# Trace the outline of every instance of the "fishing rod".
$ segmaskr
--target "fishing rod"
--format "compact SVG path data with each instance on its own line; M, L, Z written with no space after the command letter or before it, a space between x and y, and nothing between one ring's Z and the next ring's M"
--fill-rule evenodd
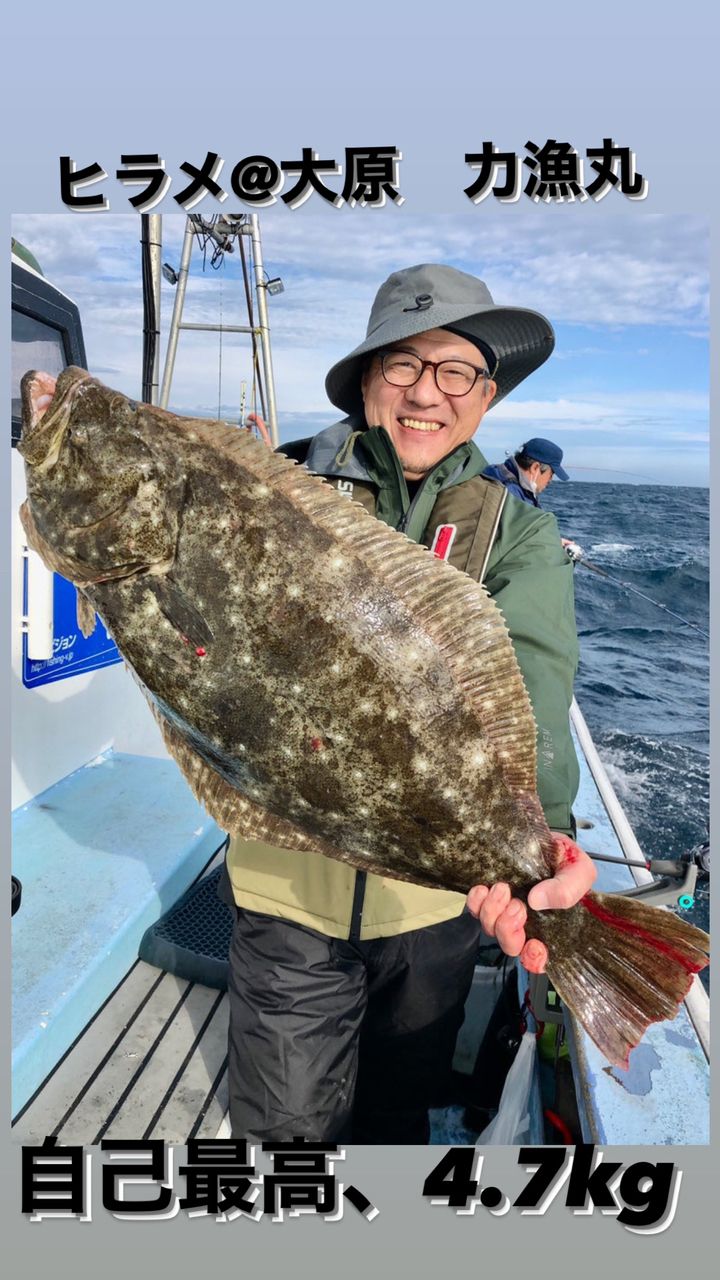
M708 881L710 874L710 845L708 840L692 849L688 854L675 859L662 859L650 858L643 861L627 859L586 850L589 856L596 861L646 869L661 879L621 892L626 896L640 897L658 904L678 905L684 910L690 910L695 904L694 892L697 880Z
M637 595L641 598L679 621L684 625L693 629L709 640L709 633L640 590L633 584L625 580L615 578L599 566L586 558L582 549L575 542L568 542L565 547L567 554L574 563L579 564L609 581L615 585L623 587Z
M681 870L690 862L697 866L700 878L708 878L710 870L710 847L708 841L692 849L689 854L675 859L658 859L632 860L619 856L601 854L593 851L585 850L593 860L646 869L656 874L680 874Z
M657 477L651 477L640 472L614 468L583 466L577 465L573 463L572 469L574 473L578 471L590 471L602 474L612 474L630 476L635 484L639 478L657 486L658 482Z

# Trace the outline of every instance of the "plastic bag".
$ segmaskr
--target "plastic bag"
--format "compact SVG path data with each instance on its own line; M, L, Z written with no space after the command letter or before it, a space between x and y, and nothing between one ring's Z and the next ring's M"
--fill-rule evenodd
M524 1145L531 1141L530 1101L533 1084L537 1050L535 1032L525 1030L518 1051L506 1079L502 1093L497 1114L479 1136L475 1145Z

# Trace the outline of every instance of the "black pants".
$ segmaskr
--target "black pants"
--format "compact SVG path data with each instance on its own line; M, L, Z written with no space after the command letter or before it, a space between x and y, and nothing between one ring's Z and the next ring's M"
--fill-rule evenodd
M232 1136L271 1141L301 1136L318 1141L388 1144L428 1143L429 1135L428 1107L438 1100L448 1075L476 957L481 925L467 912L444 923L392 937L356 943L330 938L314 930L238 908L230 955L229 1089Z

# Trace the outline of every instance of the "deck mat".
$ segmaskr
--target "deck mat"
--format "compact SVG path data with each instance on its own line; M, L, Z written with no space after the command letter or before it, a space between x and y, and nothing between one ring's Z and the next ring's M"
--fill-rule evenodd
M228 957L234 917L231 908L219 899L217 890L222 868L218 868L192 886L166 914L146 930L139 947L140 959L176 976L221 990L227 990L228 972Z

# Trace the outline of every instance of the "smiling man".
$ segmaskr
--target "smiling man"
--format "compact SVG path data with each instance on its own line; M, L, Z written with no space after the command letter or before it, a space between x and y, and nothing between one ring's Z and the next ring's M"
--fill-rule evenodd
M447 330L432 329L385 349L372 359L361 381L366 421L386 430L395 447L406 481L420 480L446 455L473 435L497 390L477 345Z
M264 1139L404 1143L429 1141L428 1107L442 1093L473 972L481 926L531 970L541 971L547 958L543 943L525 940L526 907L503 884L475 886L467 896L363 873L335 860L233 839L228 854L225 896L237 907L230 966L229 1076L233 1136ZM557 874L530 891L529 902L536 909L569 907L581 898L595 878L591 860L570 840L578 771L567 721L577 658L571 563L561 548L555 517L510 500L503 485L482 475L487 462L471 439L487 411L549 356L555 339L549 322L533 310L496 306L484 282L448 266L422 265L394 273L378 291L364 342L332 367L325 381L329 399L348 416L310 439L283 448L286 452L374 514L483 583L503 611L534 709L538 728L538 790L548 824L559 836Z

